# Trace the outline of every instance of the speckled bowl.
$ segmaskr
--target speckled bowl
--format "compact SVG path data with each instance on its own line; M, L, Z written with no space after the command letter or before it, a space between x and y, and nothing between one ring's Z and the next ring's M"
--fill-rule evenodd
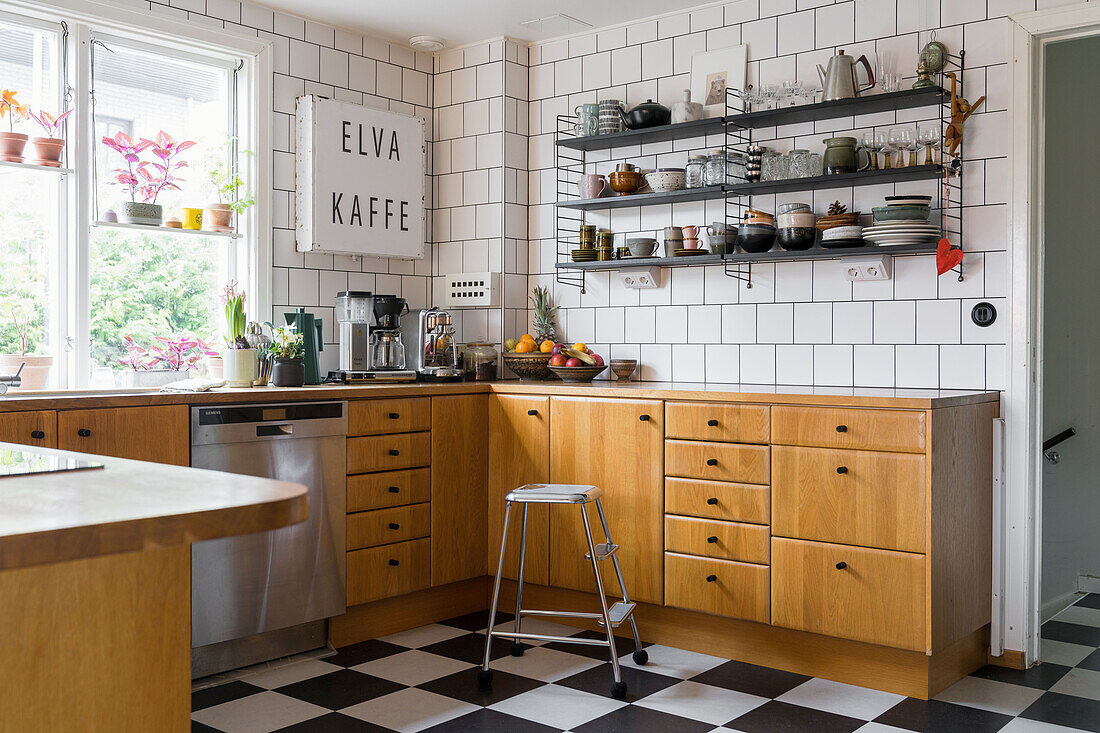
M548 366L552 354L539 352L521 353L505 352L502 357L505 365L523 381L538 381L553 380L555 376Z
M675 191L684 189L686 182L686 175L684 169L676 168L664 168L655 170L645 174L645 179L651 190L656 193Z

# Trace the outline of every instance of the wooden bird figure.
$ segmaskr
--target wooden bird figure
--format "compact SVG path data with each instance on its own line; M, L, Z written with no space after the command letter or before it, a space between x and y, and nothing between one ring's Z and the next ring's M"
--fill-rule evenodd
M957 90L958 81L955 72L944 72L944 75L951 78L951 122L946 128L944 134L944 149L952 158L962 141L964 122L985 101L985 95L979 98L976 103L972 104L958 95Z

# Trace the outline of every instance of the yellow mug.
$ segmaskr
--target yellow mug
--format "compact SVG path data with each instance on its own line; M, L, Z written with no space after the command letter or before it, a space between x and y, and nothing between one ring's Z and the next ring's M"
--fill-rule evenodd
M203 210L199 208L182 208L183 216L183 228L193 230L201 230L202 226Z

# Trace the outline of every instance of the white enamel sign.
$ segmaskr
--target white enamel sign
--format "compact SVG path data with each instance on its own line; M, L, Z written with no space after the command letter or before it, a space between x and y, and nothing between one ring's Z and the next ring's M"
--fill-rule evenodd
M407 115L308 95L297 99L296 120L296 250L418 260L424 256L425 226L424 201L425 137L423 120Z

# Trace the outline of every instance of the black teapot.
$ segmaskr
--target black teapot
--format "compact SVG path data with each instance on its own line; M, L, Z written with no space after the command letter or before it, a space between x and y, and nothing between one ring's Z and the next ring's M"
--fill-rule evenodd
M650 99L645 102L634 107L629 112L623 113L622 107L618 108L619 115L627 129L640 129L670 124L672 110Z

